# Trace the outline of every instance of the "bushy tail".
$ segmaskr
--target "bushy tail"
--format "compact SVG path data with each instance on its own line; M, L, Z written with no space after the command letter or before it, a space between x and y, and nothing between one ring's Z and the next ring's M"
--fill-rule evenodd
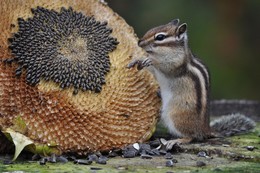
M224 136L230 136L238 134L245 133L251 130L256 126L255 122L251 119L241 114L231 114L233 115L222 116L222 117L211 122L210 125L212 129L213 130L218 133Z

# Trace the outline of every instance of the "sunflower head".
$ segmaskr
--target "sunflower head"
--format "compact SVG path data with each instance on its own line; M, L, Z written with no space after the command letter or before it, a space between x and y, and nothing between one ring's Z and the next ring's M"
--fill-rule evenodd
M107 23L97 21L92 17L86 16L79 12L75 12L71 7L67 9L62 7L60 12L43 8L44 7L37 7L36 9L32 9L33 17L26 20L18 18L19 31L9 38L10 44L9 48L10 48L15 60L19 65L16 71L16 75L18 76L22 74L23 69L26 69L26 82L31 85L35 85L39 83L41 79L47 80L51 80L59 84L61 88L74 87L74 93L77 93L79 89L84 91L89 90L97 92L100 92L104 83L105 85L105 75L109 72L110 64L108 53L114 50L118 43L116 39L110 36L112 30L107 27Z
M56 149L61 153L71 153L86 154L98 151L107 151L117 148L121 148L135 142L143 142L150 137L157 121L160 104L160 100L157 96L158 85L149 72L125 68L133 60L144 56L145 52L137 44L138 40L133 29L118 15L106 5L97 0L52 1L48 0L13 0L9 1L3 1L0 6L0 132L0 145L0 153L6 151L12 145L8 143L4 144L3 135L12 136L17 136L35 149L33 153L45 154L57 151L51 150L42 150L46 146L52 149ZM17 143L18 147L25 146ZM29 151L33 150L27 147Z

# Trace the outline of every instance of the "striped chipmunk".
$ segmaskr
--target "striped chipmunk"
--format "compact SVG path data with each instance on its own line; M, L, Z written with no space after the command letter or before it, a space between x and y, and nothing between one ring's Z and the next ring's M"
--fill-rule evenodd
M166 147L168 151L176 144L185 143L189 143L193 141L201 141L214 136L228 136L248 131L254 128L256 122L240 114L235 114L223 117L214 121L210 125L209 120L209 103L210 77L208 69L202 62L202 61L193 55L188 45L187 27L186 23L180 24L179 19L176 19L167 24L159 26L151 29L139 40L138 45L147 52L147 56L143 58L134 60L126 67L131 68L137 66L138 71L146 67L154 76L160 87L160 92L162 100L161 115L161 119L167 128L170 134L177 138L166 142Z

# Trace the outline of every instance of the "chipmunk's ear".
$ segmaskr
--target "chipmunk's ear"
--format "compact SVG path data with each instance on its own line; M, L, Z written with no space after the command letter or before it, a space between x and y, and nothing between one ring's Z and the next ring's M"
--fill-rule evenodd
M175 19L170 22L172 25L178 26L178 25L180 21L179 19Z
M176 37L179 41L180 40L183 38L187 38L187 31L186 33L187 29L187 25L188 24L185 23L181 24L181 25L177 27L176 32Z

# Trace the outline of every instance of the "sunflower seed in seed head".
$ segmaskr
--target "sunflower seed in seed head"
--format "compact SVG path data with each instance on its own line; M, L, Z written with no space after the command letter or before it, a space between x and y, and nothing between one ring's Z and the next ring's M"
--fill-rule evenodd
M108 28L106 23L102 23L95 20L94 16L86 16L79 12L74 11L72 8L66 9L64 8L59 12L39 7L31 10L33 11L33 15L30 20L18 19L19 31L13 35L13 37L8 39L10 43L9 48L15 56L14 61L18 63L18 68L15 75L20 76L23 70L22 67L27 67L26 79L28 84L35 85L39 83L41 78L47 78L59 84L66 83L66 85L60 85L63 89L67 84L64 80L70 77L69 73L73 75L72 81L67 85L72 85L75 89L73 94L77 94L77 90L90 90L100 92L102 88L102 84L100 82L96 82L100 77L105 79L105 74L109 72L110 66L109 52L115 49L118 43L116 39L110 36L112 29ZM90 68L95 74L91 74L96 78L90 81L94 83L92 87L82 87L84 83L80 80L78 80L80 76L77 70L87 72ZM84 49L78 42L85 44ZM89 76L87 75L81 78L87 79ZM66 77L60 77L62 73ZM69 69L74 69L68 73ZM40 30L42 34L38 34ZM100 68L103 66L108 68ZM59 66L57 62L62 65ZM46 44L40 44L44 42Z

